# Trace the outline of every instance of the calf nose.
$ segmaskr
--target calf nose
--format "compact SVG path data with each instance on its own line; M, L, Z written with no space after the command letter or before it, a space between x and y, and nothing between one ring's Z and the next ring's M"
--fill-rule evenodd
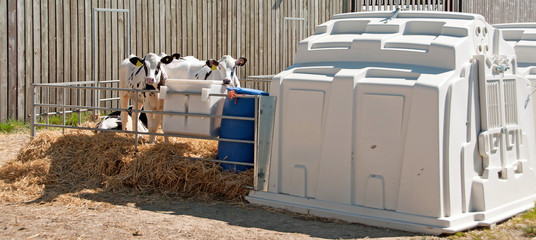
M147 84L153 84L155 81L155 79L153 78L147 78L145 79Z
M226 85L230 84L231 80L229 79L225 79L224 78L223 83Z

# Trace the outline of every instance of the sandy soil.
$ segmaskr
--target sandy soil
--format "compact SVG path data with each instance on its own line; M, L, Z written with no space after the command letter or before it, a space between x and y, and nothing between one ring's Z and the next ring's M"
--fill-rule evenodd
M142 196L105 192L89 192L80 196L85 204L72 204L59 202L0 203L0 239L437 239L436 237L373 227L302 215L250 204L173 198L164 196ZM29 140L29 136L18 134L4 135L0 134L0 166L9 160L15 158L21 146ZM520 239L522 233L506 233L507 239Z
M0 239L7 239L125 239L274 239L329 239L392 238L401 239L419 236L413 233L384 229L300 215L245 203L237 203L180 199L163 197L159 199L153 196L148 200L141 197L110 193L94 193L84 197L94 203L87 206L71 206L59 203L22 203L0 204ZM0 134L0 166L11 159L16 158L19 149L30 139L28 135L20 134Z

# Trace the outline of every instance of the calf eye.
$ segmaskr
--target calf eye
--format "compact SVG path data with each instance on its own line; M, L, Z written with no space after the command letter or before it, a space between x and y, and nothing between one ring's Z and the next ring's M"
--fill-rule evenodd
M155 70L155 75L157 75L159 71L157 70Z

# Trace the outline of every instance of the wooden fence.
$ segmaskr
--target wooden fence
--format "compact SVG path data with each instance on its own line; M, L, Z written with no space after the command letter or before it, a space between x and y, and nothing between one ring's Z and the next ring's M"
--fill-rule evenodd
M308 36L317 24L327 21L332 15L346 11L348 1L338 0L276 0L272 1L258 0L131 0L94 0L78 1L62 0L48 1L28 0L0 1L0 121L8 119L27 120L31 104L29 86L33 83L49 83L118 79L118 66L126 54L123 42L125 35L126 14L98 12L97 45L93 46L92 14L94 8L114 8L130 10L130 53L142 56L149 52L181 53L183 56L192 55L200 59L214 58L218 59L224 55L229 54L235 57L242 56L248 58L248 62L240 71L239 76L274 74L282 70L283 45L286 45L286 63L291 63L299 35ZM84 92L68 91L65 101L69 104L85 104L92 101L91 95ZM36 101L58 103L63 101L61 92L51 91L50 93L38 92ZM284 21L284 17L298 17L307 19L306 34L297 32L300 23ZM283 24L287 24L287 42L282 44ZM97 50L98 65L93 65L93 50ZM81 103L76 103L78 94L83 95ZM97 67L97 74L92 73Z
M298 41L312 34L315 26L330 19L332 15L348 11L391 10L398 6L416 10L438 10L472 12L484 15L490 23L535 21L535 6L528 0L509 1L503 0L462 0L428 0L207 0L90 0L82 1L60 0L49 1L27 0L0 1L0 122L9 119L28 120L30 109L30 87L32 83L53 83L117 79L119 62L128 54L124 41L130 31L130 53L142 56L149 52L180 53L184 56L192 55L200 59L217 58L230 53L233 57L245 56L249 61L240 71L239 76L276 74L292 62ZM84 91L68 90L64 100L61 91L53 90L49 92L39 91L36 96L38 102L63 103L82 105L93 102L92 95ZM116 13L98 12L97 35L93 35L93 8L129 9L130 14ZM305 27L302 21L290 20L285 18L305 18ZM97 36L97 44L93 47L92 38ZM130 30L126 29L127 20L130 20ZM104 97L110 97L114 93L104 93ZM95 58L99 59L94 65Z

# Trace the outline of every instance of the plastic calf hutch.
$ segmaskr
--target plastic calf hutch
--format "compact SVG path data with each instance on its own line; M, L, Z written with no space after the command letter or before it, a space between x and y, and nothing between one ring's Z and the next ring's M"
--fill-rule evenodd
M263 175L265 182L249 193L247 200L251 202L319 216L384 227L431 234L452 233L474 227L491 225L532 207L536 198L534 111L529 80L521 73L514 48L503 39L499 30L486 23L481 15L438 12L367 12L335 15L333 19L316 27L314 35L300 42L294 64L273 78L270 95L278 97L271 158Z

